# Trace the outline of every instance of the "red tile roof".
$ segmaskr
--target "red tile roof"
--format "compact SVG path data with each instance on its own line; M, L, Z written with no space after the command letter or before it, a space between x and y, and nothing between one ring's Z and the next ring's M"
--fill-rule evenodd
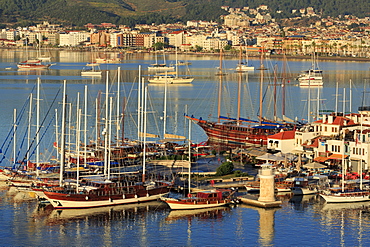
M283 131L281 132L280 132L276 134L272 135L267 138L271 139L276 139L281 140L294 139L295 137L295 131Z

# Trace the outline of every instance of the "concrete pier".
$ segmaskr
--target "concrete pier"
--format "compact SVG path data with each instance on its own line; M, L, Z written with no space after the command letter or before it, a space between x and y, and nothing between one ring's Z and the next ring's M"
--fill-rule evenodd
M259 170L260 188L260 195L258 199L255 197L248 195L243 196L238 198L244 203L249 204L258 207L267 208L280 207L282 203L281 201L276 201L275 196L274 174L274 169L271 164L267 163L266 163L262 165L261 164L261 169Z

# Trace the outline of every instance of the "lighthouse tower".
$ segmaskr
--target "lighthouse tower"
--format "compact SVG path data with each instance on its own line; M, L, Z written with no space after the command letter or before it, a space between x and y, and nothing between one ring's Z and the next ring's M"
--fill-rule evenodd
M275 170L270 163L266 163L262 165L261 164L261 169L259 170L260 186L260 195L258 199L258 201L263 202L272 202L276 201L274 191L275 193L275 189L274 172Z

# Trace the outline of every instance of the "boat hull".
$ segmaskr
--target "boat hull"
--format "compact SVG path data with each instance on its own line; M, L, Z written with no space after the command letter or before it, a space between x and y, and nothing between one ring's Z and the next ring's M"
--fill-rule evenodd
M291 190L294 195L307 195L314 194L318 193L318 190L315 188L306 188L296 187L292 187Z
M247 145L254 146L258 145L261 146L266 146L268 137L270 135L278 133L281 129L281 128L268 129L270 130L254 128L250 127L231 124L221 124L203 121L198 121L198 125L205 131L208 137L208 141L210 145L216 144L219 145L221 144L226 147L238 147Z
M70 209L87 208L91 208L111 206L129 204L144 202L153 201L157 200L169 193L169 188L156 188L158 189L145 190L132 194L101 195L91 194L72 194L53 192L44 191L45 196L55 209Z
M299 81L299 85L302 86L323 86L323 81L322 77L315 77L311 78L300 78Z
M340 193L336 194L332 194L328 195L324 194L320 194L321 197L328 203L344 203L361 202L370 201L369 194L367 193Z
M158 78L149 79L148 81L152 84L167 84L165 83L172 84L190 84L195 79L193 78L180 78L182 77L175 78L157 77Z
M169 206L172 210L184 210L201 209L212 208L217 207L226 206L231 203L230 202L229 200L211 201L203 200L205 201L195 200L167 200L165 201Z
M94 72L90 71L85 71L87 72L81 72L81 76L93 76L98 77L102 76L102 72L100 71L92 71Z
M237 66L236 68L236 72L243 72L254 71L255 69L255 68L251 66L241 65L242 66Z

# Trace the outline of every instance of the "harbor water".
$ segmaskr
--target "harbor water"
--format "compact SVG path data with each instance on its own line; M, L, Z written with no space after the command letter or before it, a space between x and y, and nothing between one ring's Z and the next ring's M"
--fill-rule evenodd
M12 195L3 183L0 193L0 227L2 246L216 246L370 246L370 203L327 204L318 196L293 197L289 194L282 194L278 197L283 203L281 208L263 209L244 205L203 211L191 211L171 212L165 204L160 202L137 204L107 208L72 210L53 210L50 206L40 205L34 200L22 200L22 194ZM95 78L79 76L82 69L94 57L107 55L107 51L95 54L65 50L51 51L53 64L48 70L30 71L18 71L15 64L26 59L23 50L3 50L0 54L0 102L1 106L0 131L0 143L3 154L7 150L7 155L1 156L1 166L12 164L11 147L3 145L13 127L14 108L20 114L31 92L34 99L36 80L41 78L41 116L60 108L61 96L60 92L64 79L67 83L67 96L74 113L78 104L83 108L85 84L87 86L88 114L88 140L92 142L96 138L94 118L95 109L94 105L100 91L104 102L106 82L109 81L109 97L117 98L117 82L121 82L121 99L125 98L124 138L137 139L137 131L139 66L141 66L141 75L147 76L147 66L155 62L155 55L150 53L121 54L122 62L118 64L102 64L103 76ZM356 112L359 106L368 105L366 91L369 75L369 65L364 61L320 61L320 67L324 72L324 86L319 88L299 88L295 79L300 71L310 68L310 60L287 60L286 71L282 71L284 60L276 58L264 60L268 70L264 72L265 86L263 115L271 119L275 113L280 119L282 112L282 100L281 85L276 86L274 95L274 84L281 84L281 77L286 78L285 116L302 121L314 121L322 111ZM217 91L221 80L215 74L219 65L218 56L180 54L179 59L193 63L187 68L181 67L182 73L189 73L196 78L191 85L168 85L166 102L164 85L148 85L148 132L160 135L164 132L186 136L188 132L184 113L199 118L215 120L217 113ZM243 74L234 73L237 62L236 57L226 57L223 62L226 75L221 79L223 92L221 115L236 118L237 86L241 81L242 97L241 117L255 119L259 113L259 87L261 71L257 70ZM57 157L53 144L55 140L55 121L50 117L41 120L42 125L50 129L42 135L41 159L45 161ZM193 126L192 142L201 142L208 139L201 128ZM163 130L164 102L166 106L167 129ZM165 61L175 63L175 54L168 54ZM260 61L256 58L249 61L258 69ZM273 77L274 68L279 72L279 76ZM69 136L74 139L73 129ZM19 134L18 139L27 138ZM118 78L118 66L121 71Z
M72 210L54 210L48 206L40 206L34 201L17 201L4 190L0 194L2 198L0 202L2 246L155 246L369 246L370 221L370 203L326 204L316 195L302 196L279 195L279 199L283 201L282 208L268 209L257 208L241 204L235 207L218 208L203 210L170 211L164 203L158 202L137 204L107 208Z

